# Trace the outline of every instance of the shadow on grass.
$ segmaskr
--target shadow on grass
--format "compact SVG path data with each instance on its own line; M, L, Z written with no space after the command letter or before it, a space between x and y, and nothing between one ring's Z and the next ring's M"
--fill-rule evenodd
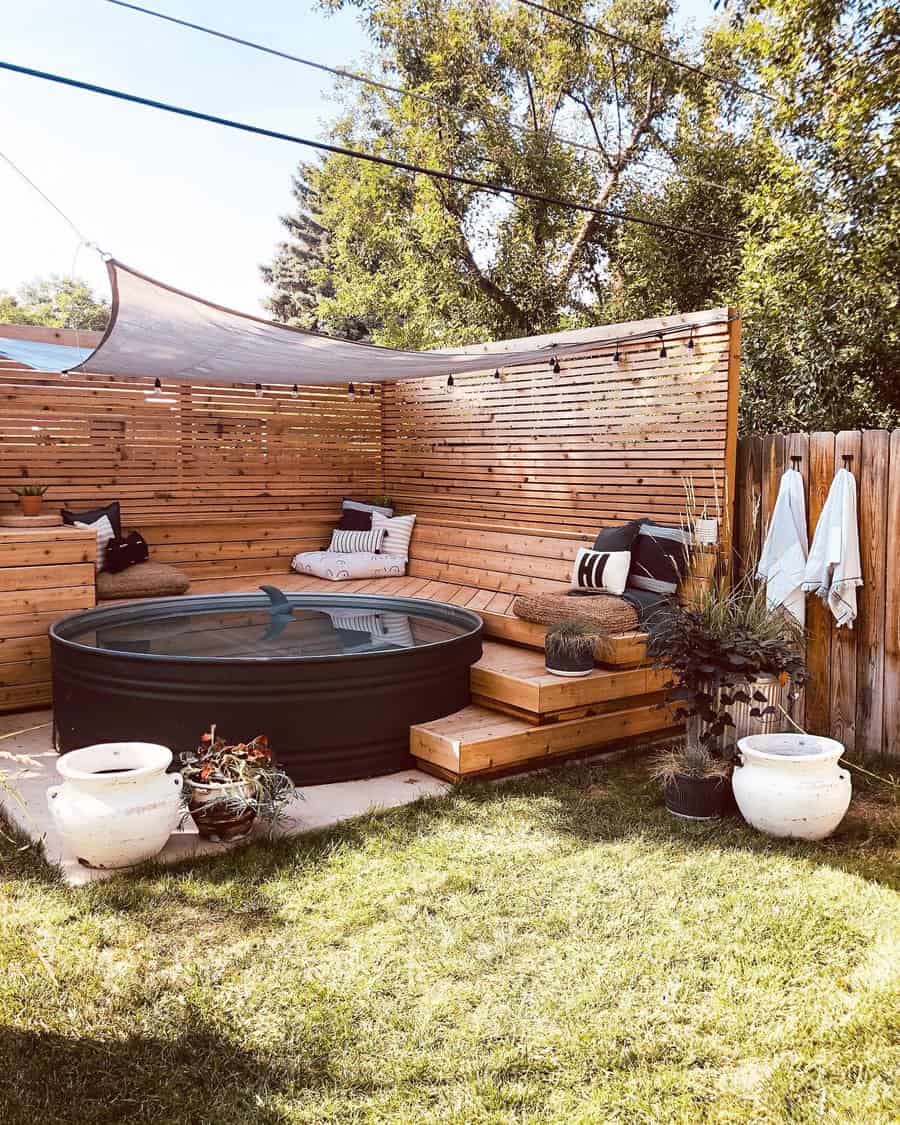
M167 1125L244 1125L250 1121L264 1125L281 1125L285 1118L264 1104L282 1084L281 1075L256 1054L241 1049L201 1025L196 1031L169 1038L149 1038L136 1035L123 1039L78 1038L47 1032L0 1028L0 1119L7 1125L98 1125L160 1123Z

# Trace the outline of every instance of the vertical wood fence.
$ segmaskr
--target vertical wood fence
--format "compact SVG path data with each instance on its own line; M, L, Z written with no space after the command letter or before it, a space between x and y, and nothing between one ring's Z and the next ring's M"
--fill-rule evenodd
M781 475L796 455L806 488L808 528L810 543L831 483L846 454L853 458L848 465L857 480L863 586L858 592L858 617L852 629L837 629L830 611L817 597L807 597L807 661L810 677L800 714L810 732L834 736L853 753L883 752L900 756L900 431L872 430L744 437L739 441L735 514L735 545L739 566L755 559L775 503Z

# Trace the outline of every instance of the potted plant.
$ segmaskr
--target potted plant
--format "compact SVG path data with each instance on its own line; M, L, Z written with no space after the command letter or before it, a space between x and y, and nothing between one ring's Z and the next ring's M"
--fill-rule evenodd
M38 516L42 510L43 496L49 486L32 484L11 487L11 491L18 496L22 513L26 516Z
M285 808L295 795L294 786L286 774L275 763L266 737L261 734L248 743L231 744L217 735L214 724L202 737L198 750L181 754L185 801L201 836L219 842L234 841L247 837L258 817L274 825L283 817Z
M547 671L554 675L568 677L582 677L590 674L594 667L594 638L585 625L575 620L567 620L548 630L545 639L545 666Z
M687 740L667 747L654 760L653 777L661 783L666 807L674 815L685 819L702 820L717 819L726 813L731 804L731 784L729 763L721 757L715 755L703 744L694 740Z
M737 755L737 739L779 728L786 714L786 706L806 680L802 654L802 630L784 610L768 606L764 585L749 575L730 585L726 572L720 570L690 604L675 603L649 621L650 637L647 651L656 664L673 673L668 696L677 706L677 714L686 720L685 744L680 751L686 768L677 770L679 795L667 779L666 796L668 808L677 814L687 798L694 809L703 808L703 794L707 795L706 811L680 815L721 816L720 789L706 780L723 771L729 777Z

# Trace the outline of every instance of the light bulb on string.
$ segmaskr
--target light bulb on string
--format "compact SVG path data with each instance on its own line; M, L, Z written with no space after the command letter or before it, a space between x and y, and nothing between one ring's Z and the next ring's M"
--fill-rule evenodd
M299 397L299 391L298 384L294 383L292 389L292 397L297 398Z
M667 358L667 351L662 333L659 334L660 343L659 358Z
M690 333L689 339L686 346L689 351L693 352L695 346L694 341L694 329L692 325Z
M257 398L261 398L263 394L263 388L261 383L255 383L255 395Z
M347 393L349 397L353 398L355 394L355 388L353 383L351 381L348 385Z
M451 373L448 377L446 387L447 385L448 390L452 390L455 384L453 375Z

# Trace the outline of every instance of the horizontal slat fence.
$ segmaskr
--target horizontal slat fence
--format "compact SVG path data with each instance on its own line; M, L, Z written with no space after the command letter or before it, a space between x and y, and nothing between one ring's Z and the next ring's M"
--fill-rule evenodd
M457 377L451 389L436 379L397 383L385 387L383 434L385 488L399 509L442 517L590 534L603 525L646 515L677 522L684 507L684 477L691 477L699 500L714 505L730 477L734 456L740 323L723 308L720 321L690 328L690 317L675 336L639 340L615 346L614 339L585 348L584 354L560 359L561 372L554 373L549 361L510 368ZM670 326L671 320L617 325L610 329L624 337L647 325Z
M806 487L808 528L810 543L834 475L846 454L857 482L863 587L858 592L858 617L853 629L837 629L829 609L817 598L808 596L806 658L810 675L801 716L810 732L834 736L852 752L900 755L900 431L871 430L743 437L739 442L736 495L735 546L739 566L753 565L776 500L780 477L796 454Z

